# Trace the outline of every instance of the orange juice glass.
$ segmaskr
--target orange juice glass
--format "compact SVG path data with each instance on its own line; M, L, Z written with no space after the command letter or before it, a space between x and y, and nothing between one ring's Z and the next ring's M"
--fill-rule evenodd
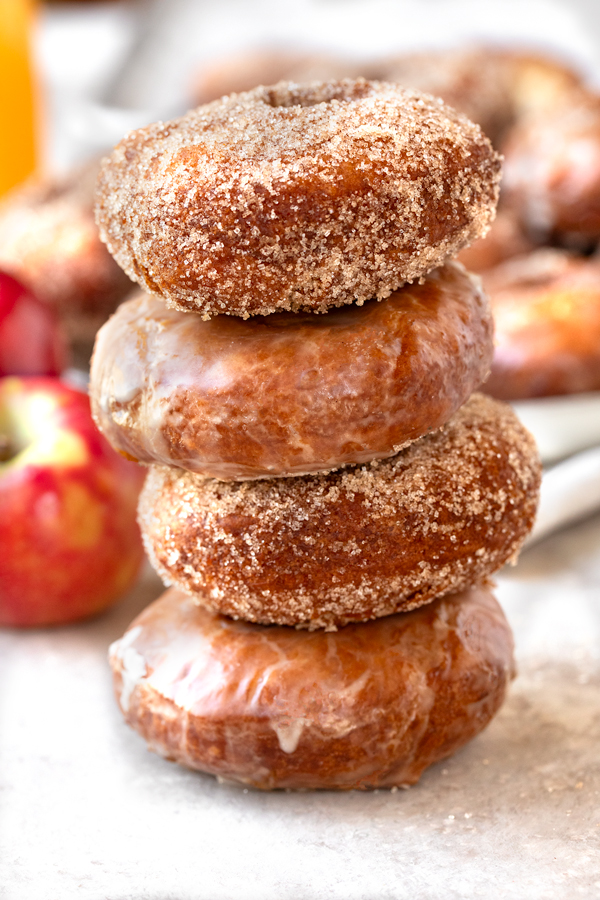
M36 114L31 59L31 40L34 17L34 0L0 0L0 196L26 178L36 168Z

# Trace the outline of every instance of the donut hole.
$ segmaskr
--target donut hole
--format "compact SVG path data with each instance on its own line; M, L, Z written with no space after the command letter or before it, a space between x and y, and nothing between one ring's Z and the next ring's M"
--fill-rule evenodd
M331 102L328 100L325 101L307 97L303 98L294 97L293 95L281 92L271 89L266 94L264 101L266 105L272 108L305 108L318 105L323 102Z

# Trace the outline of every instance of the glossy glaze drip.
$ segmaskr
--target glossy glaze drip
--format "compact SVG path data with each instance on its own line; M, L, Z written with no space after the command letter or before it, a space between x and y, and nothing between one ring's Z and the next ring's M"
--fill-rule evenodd
M172 589L140 615L111 654L118 698L122 695L123 651L135 650L146 664L146 675L135 685L128 705L122 707L127 719L159 753L195 768L261 787L357 787L413 783L427 765L457 748L484 727L501 702L513 670L511 633L503 614L487 588L474 588L438 601L420 610L365 624L350 625L336 633L306 633L283 627L265 627L227 620L197 608L184 594Z

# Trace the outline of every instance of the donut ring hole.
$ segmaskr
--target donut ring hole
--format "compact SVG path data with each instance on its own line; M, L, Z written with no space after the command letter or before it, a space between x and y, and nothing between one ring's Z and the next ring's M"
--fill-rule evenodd
M370 86L366 81L360 79L355 82L322 83L305 86L296 85L284 82L269 88L265 88L263 97L261 99L264 104L272 108L300 109L330 104L334 101L343 102L350 102L360 100L372 93Z
M281 96L271 89L262 102L267 106L276 109L286 108L284 109L306 108L331 103L333 98L328 98L324 100L319 100L308 98L303 98L295 102L292 96Z

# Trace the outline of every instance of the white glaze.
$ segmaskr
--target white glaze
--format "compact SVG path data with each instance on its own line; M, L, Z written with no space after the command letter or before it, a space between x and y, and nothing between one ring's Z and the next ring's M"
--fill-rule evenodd
M305 727L311 724L309 719L301 717L272 723L272 727L276 734L280 748L284 752L288 754L294 753L298 746L303 731Z
M121 674L122 686L119 701L123 712L128 712L133 691L147 673L147 667L144 658L135 648L131 646L142 632L141 626L137 626L129 631L119 640L112 643L109 648L109 661L119 660L121 664Z

